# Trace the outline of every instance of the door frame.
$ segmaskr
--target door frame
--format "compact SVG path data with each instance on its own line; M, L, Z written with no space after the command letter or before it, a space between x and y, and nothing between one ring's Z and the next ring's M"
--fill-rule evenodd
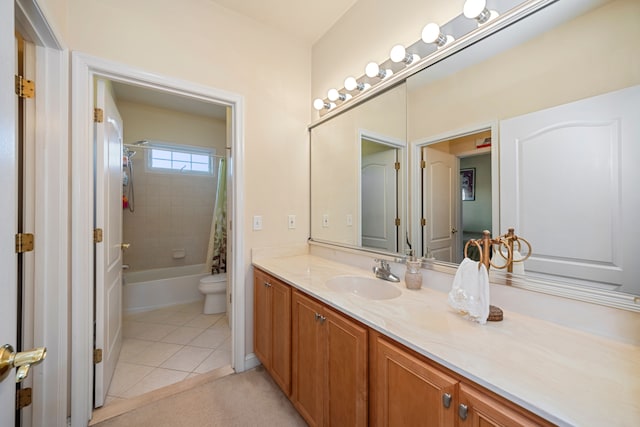
M408 224L403 223L407 221L405 213L405 207L407 203L407 191L403 191L407 186L408 173L404 171L403 166L406 170L409 155L406 141L362 128L358 128L358 134L357 146L358 159L357 188L358 194L357 213L358 223L356 241L360 247L362 243L362 140L365 139L394 148L398 150L397 161L400 162L401 168L397 174L397 182L396 207L398 218L401 218L401 224L397 229L397 247L399 254L405 246L406 234L408 231Z
M73 426L84 426L91 418L93 407L92 401L93 391L93 327L93 257L93 147L90 142L93 138L93 80L97 77L172 93L199 100L228 106L231 110L231 149L230 168L232 172L231 219L232 223L231 232L232 258L231 263L232 317L232 364L237 373L252 365L245 358L245 267L243 238L244 226L244 97L238 94L148 72L141 69L95 57L80 52L72 52L71 122L71 194L72 198L71 211L73 221L71 227L71 255L73 262L71 268L71 315L74 320L71 326L72 340L71 357L73 369L71 379L71 417Z
M68 190L69 122L69 53L55 30L50 24L36 0L16 0L10 30L18 30L26 39L35 44L35 71L36 93L34 173L35 200L38 204L34 220L34 229L36 249L34 253L34 272L33 315L30 332L36 346L47 346L47 359L37 366L31 375L34 392L31 413L33 425L48 425L66 427L68 419L68 377L69 369L68 350L70 317L68 312L69 270L69 194Z
M413 195L421 194L422 170L420 162L422 149L426 146L476 133L490 129L492 135L491 156L491 171L492 175L491 180L492 190L492 230L499 230L499 144L498 121L492 121L469 126L430 137L416 140L410 143L411 179L412 187L409 192ZM410 231L412 242L422 242L422 226L420 226L419 221L422 216L422 197L418 203L415 202L415 197L411 197L412 203L410 207L411 215L411 223L413 226ZM456 206L457 228L461 231L461 210L459 206ZM456 242L461 241L461 232L460 236L456 237ZM464 153L464 157L470 154ZM426 257L426 253L421 256ZM458 205L462 202L458 201Z

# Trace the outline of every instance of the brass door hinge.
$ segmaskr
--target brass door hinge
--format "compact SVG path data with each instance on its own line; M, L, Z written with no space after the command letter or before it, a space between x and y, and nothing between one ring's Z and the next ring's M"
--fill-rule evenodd
M34 235L29 233L17 233L15 239L16 253L20 253L29 252L34 250Z
M34 98L35 94L35 85L34 81L25 79L23 76L15 75L15 93L21 98L25 98L27 99Z
M400 218L396 218L395 220L395 224L396 226L400 226Z
M103 359L103 350L101 349L94 349L93 361L95 365L96 364L101 363Z
M395 162L394 166L395 170L400 170L400 162Z
M94 243L99 243L103 241L103 230L100 228L95 228L93 234Z
M25 407L30 405L32 402L32 388L23 388L16 391L16 410L19 410Z
M423 226L423 227L427 225L427 220L425 218L421 218L421 226Z
M99 123L103 123L104 121L104 112L102 109L98 108L94 108L94 122Z
M420 166L422 169L426 168L426 162L425 160L421 160L420 162Z

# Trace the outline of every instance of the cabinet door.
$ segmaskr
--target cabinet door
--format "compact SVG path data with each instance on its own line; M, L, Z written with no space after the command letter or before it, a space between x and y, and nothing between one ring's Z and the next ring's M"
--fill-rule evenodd
M292 402L299 412L310 426L322 425L323 407L322 395L323 391L323 355L321 330L319 320L322 313L322 305L306 297L298 292L294 291L292 297Z
M254 352L266 369L270 369L271 359L271 339L272 333L271 316L271 292L269 292L269 277L262 271L255 269L254 272Z
M274 380L281 388L288 397L291 393L291 288L287 285L277 280L273 280L269 289L271 301L272 324L271 355L271 367L270 372Z
M504 400L493 397L479 391L465 384L461 384L460 389L458 413L459 413L459 426L462 427L517 427L550 426L553 425L541 419L537 419L533 414L526 414L516 408Z
M372 410L373 425L382 426L455 426L456 392L458 381L424 362L407 351L375 335L372 341L374 364L371 370L372 375L371 384L373 389L374 399Z
M366 328L340 314L325 307L325 319L321 322L326 345L325 356L325 398L324 405L325 425L336 426L366 426L368 413L367 402L368 398L367 341L368 334Z

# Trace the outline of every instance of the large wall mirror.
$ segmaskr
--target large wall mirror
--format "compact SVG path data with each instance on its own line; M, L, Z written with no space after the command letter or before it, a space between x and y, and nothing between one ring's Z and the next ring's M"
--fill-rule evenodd
M512 226L533 245L533 255L524 266L526 280L521 281L532 288L633 309L640 303L639 263L634 260L640 231L634 222L640 205L640 195L632 186L638 179L632 175L640 156L638 145L640 116L637 106L640 81L640 28L637 24L640 6L633 0L579 2L563 0L551 3L530 16L407 78L406 83L406 136L410 161L409 183L407 187L408 239L419 256L436 258L436 265L453 266L462 259L464 243L486 229L498 236ZM316 133L344 114L338 115L312 129L312 170L319 154L313 147ZM315 179L312 171L312 222L314 217ZM349 244L363 246L355 237ZM318 237L312 225L311 239Z
M407 232L406 197L407 189L406 96L405 84L401 83L379 95L311 129L311 236L313 240L395 253L402 252Z

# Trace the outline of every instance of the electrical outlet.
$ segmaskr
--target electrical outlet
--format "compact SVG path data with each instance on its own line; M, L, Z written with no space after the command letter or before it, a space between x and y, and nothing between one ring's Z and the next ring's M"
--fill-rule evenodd
M322 227L326 227L325 228L329 227L329 215L327 214L323 214L322 221Z
M346 219L346 225L350 227L353 226L353 218L352 214L347 214Z
M263 224L262 216L259 216L257 215L253 217L253 230L262 230Z
M291 229L295 229L296 227L296 216L294 215L288 215L288 228Z

